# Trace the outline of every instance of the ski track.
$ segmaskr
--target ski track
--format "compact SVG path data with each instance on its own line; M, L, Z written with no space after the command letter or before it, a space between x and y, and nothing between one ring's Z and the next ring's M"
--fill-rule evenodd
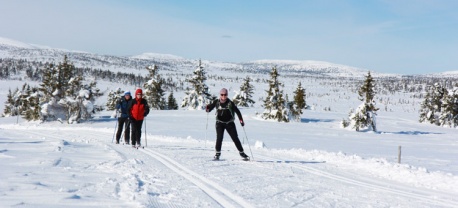
M203 176L185 167L176 161L171 159L164 155L153 151L149 149L138 149L146 154L147 154L156 159L173 171L177 173L190 181L200 188L205 192L217 202L224 207L253 207L253 206L237 195L224 188L218 184L207 179ZM239 205L238 206L234 206L234 202Z
M253 163L260 162L264 160L273 160L285 164L290 167L299 169L308 173L340 182L355 185L367 189L376 190L401 196L424 202L432 205L448 207L458 207L458 202L452 200L452 195L449 200L440 198L431 198L438 194L429 191L403 187L399 186L394 188L385 186L381 184L373 179L364 178L366 181L351 178L325 171L302 164L291 163L287 163L285 158L281 159L263 155L258 153L255 158L260 160L249 161ZM241 197L224 188L219 184L206 178L205 177L186 167L182 164L161 153L153 151L151 148L146 147L143 149L138 149L138 151L145 154L158 161L171 170L195 185L204 192L217 203L223 207L255 207ZM101 145L107 145L125 160L126 160L125 154L129 154L128 152L117 150L119 148L114 148L114 144L99 139L111 137L110 133L106 133L95 130L93 130L91 134L94 138L86 138ZM57 144L60 151L61 146L68 145L68 141L73 139L66 137L70 135L56 135L40 132L36 130L21 130L21 134L25 133L45 138L53 138L62 141L62 144ZM156 206L157 205L171 207L178 207L171 204L166 205L150 198L148 204ZM121 188L119 182L116 186L115 194L119 197ZM53 165L57 166L63 162L61 157L54 161ZM257 165L257 167L270 168L267 166ZM150 139L154 136L150 134Z
M396 189L377 184L374 180L372 183L341 176L320 170L309 166L298 164L288 163L289 166L299 169L318 176L324 177L341 182L350 184L355 185L360 187L372 189L394 194L401 196L408 197L417 200L423 201L432 205L439 205L449 207L458 207L458 202L449 200L436 198L436 199L430 198L436 194L423 191L410 189L408 190L403 187L396 187ZM284 159L274 158L258 154L255 157L267 160L284 161ZM254 160L250 162L258 162ZM405 190L398 190L403 189Z
M217 203L223 207L255 207L247 202L241 197L224 188L218 184L210 181L203 176L185 167L176 161L162 154L152 151L146 147L137 149L139 151L147 155L163 164L168 168L197 186ZM60 135L60 136L43 133L36 130L23 130L20 132L44 138L52 138L58 140L62 140L64 144L68 144L67 140L73 140L66 137L68 135ZM150 199L149 204L154 206L159 205L162 207L179 207L170 204L166 205ZM108 133L95 132L90 135L100 138L107 138ZM126 152L117 150L112 147L110 148L119 154L123 160L127 160L125 156ZM115 195L119 197L120 193L120 184L118 183L115 189ZM55 160L53 165L56 166L61 162L62 158ZM93 140L102 145L106 143L97 139ZM108 146L117 145L113 143L109 143ZM62 147L58 146L60 151Z

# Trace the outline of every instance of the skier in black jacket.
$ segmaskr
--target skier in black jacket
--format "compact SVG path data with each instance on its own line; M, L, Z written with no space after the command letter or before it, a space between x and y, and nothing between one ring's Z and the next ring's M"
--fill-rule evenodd
M125 130L124 133L124 139L126 144L129 144L130 138L130 121L129 116L127 110L128 107L130 102L132 101L131 97L131 93L127 90L124 94L124 96L120 98L116 105L116 109L120 112L120 114L118 118L118 128L116 136L116 144L119 144L119 142L123 129Z
M236 113L242 126L246 125L245 124L241 114L239 110L235 104L228 98L228 90L224 88L220 90L220 98L214 101L210 104L206 106L206 111L207 113L211 111L216 107L216 128L217 138L215 147L216 153L214 157L215 160L219 160L221 154L221 150L224 133L225 129L231 137L235 145L239 152L240 156L246 160L250 159L244 152L244 150L239 139L234 121Z

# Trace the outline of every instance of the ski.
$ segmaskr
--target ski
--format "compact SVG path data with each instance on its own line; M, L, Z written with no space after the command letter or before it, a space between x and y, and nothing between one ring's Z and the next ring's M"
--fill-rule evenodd
M225 159L213 159L210 161L225 161Z

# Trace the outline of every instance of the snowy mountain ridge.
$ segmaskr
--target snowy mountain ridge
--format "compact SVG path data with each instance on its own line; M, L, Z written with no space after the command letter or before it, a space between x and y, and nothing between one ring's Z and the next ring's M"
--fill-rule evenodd
M149 53L144 53L140 55L132 56L131 57L131 58L142 59L148 59L155 60L153 59L171 60L176 60L185 59L182 57L170 54L165 54L155 53L147 52Z
M175 71L179 68L193 69L196 65L198 61L185 58L171 54L147 53L129 57L125 56L103 55L63 49L58 49L26 43L5 38L0 38L0 58L25 59L32 61L51 62L57 63L61 61L64 55L67 55L76 66L83 67L90 67L110 70L114 72L130 70L129 71L143 70L145 66L156 64L165 70L171 70ZM220 62L202 60L202 63L206 65L205 67L210 70L220 71L221 70L230 71L263 73L266 74L275 66L283 73L304 74L331 76L352 77L364 77L369 70L321 61L303 60L258 60L238 63ZM398 75L370 72L375 76L398 76Z

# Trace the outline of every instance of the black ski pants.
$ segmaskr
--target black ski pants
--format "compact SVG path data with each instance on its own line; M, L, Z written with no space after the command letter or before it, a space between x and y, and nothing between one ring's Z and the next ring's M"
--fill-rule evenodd
M132 141L132 145L140 145L141 143L141 130L143 122L143 120L131 120L132 135L131 137Z
M127 143L128 144L130 140L130 121L128 117L121 117L119 118L118 119L118 127L116 137L116 141L119 143L123 129L124 129L124 137L125 143Z
M239 152L243 152L244 150L238 136L235 124L234 122L226 123L216 122L216 128L217 138L215 148L216 152L221 152L222 143L224 134L224 130L226 130L232 139L235 145Z

